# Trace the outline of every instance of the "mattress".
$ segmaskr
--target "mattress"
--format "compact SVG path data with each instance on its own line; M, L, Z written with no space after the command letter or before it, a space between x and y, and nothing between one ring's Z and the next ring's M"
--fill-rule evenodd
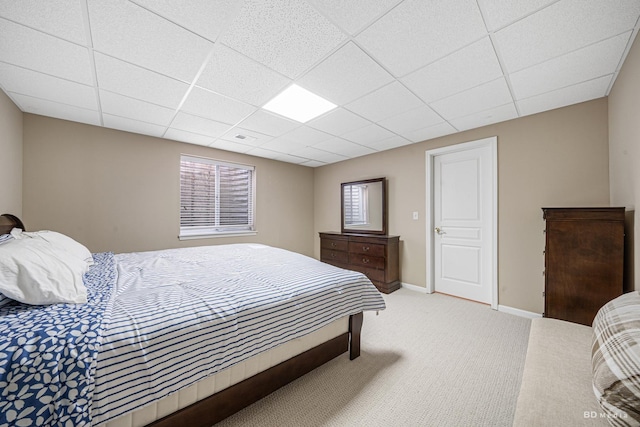
M95 389L91 414L94 423L106 422L177 392L215 374L288 341L305 336L341 318L367 310L384 309L384 301L372 283L361 273L341 269L293 252L258 244L233 244L115 255L119 277L113 299L113 305L97 362Z
M279 346L266 351L201 380L190 386L166 397L108 422L99 425L106 427L139 427L147 425L161 418L253 376L316 346L348 331L348 317L343 317L316 331L304 336L289 341Z

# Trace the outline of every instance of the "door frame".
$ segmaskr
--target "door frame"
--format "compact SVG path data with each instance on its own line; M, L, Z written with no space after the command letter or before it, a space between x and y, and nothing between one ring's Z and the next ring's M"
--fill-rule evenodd
M492 236L491 271L492 282L490 286L491 294L491 309L498 310L498 304L498 190L497 136L453 145L426 151L426 210L426 275L427 293L435 293L434 260L434 245L433 232L434 226L433 175L434 169L433 164L434 158L440 155L464 151L478 148L491 147L491 189L493 202L491 207L492 215L491 221L493 230Z

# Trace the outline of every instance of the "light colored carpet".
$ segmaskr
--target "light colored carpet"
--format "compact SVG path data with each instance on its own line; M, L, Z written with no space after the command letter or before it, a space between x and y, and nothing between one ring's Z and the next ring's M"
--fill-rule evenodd
M361 356L353 361L342 355L220 423L215 427L256 426L511 426L523 370L530 320L492 310L488 306L439 294L428 295L404 289L385 296L387 309L378 314L365 312Z

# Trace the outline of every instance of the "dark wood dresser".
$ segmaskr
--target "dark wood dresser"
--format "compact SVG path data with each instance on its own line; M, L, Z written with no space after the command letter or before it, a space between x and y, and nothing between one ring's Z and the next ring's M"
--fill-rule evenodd
M321 261L343 268L362 272L370 279L380 292L390 293L400 288L399 273L399 236L342 233L332 232L319 232L321 243Z
M624 208L543 208L543 216L546 222L545 227L546 238L545 255L545 299L544 316L573 322L591 326L597 312L604 304L623 293L624 221Z

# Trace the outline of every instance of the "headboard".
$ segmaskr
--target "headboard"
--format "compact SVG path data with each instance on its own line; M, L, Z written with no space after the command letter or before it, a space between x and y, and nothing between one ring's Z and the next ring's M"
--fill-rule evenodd
M19 218L14 215L10 214L2 214L0 217L0 235L9 233L14 227L20 228L24 231L26 231L23 222Z

